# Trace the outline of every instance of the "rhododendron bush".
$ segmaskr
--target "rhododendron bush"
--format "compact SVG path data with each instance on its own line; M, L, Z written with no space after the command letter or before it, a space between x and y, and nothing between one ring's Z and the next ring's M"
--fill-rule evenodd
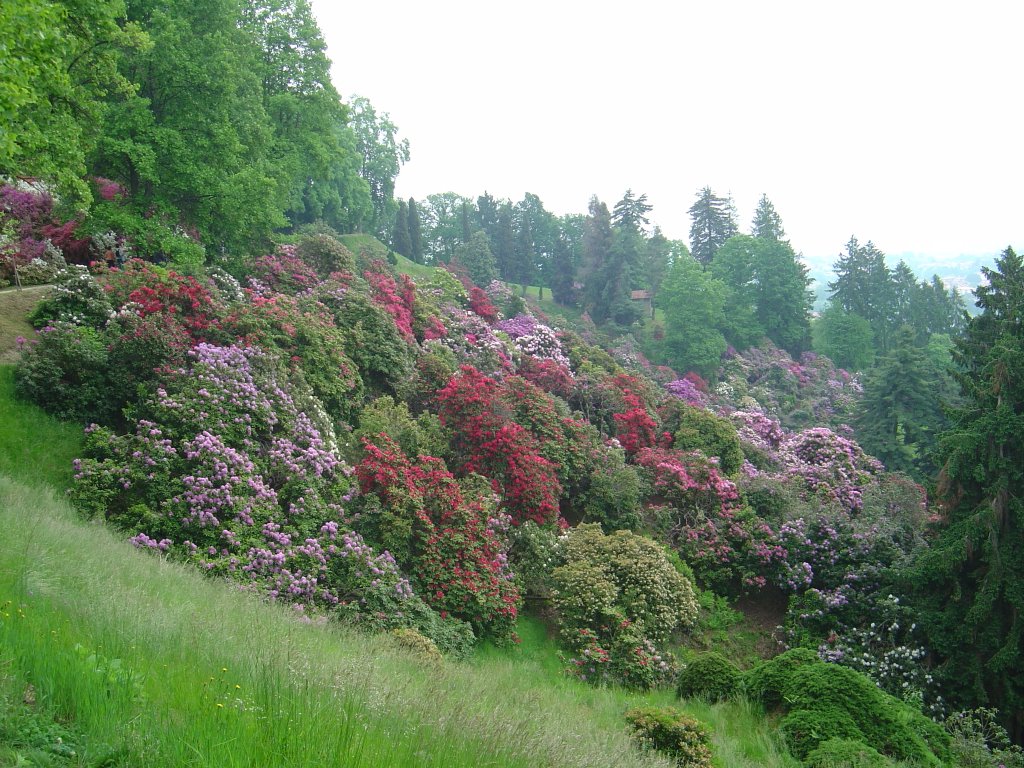
M613 681L644 689L669 681L675 670L670 656L662 648L674 631L692 625L698 612L692 584L674 568L659 545L653 541L625 531L606 536L597 525L582 524L570 532L562 548L565 564L555 569L553 575L555 600L562 639L576 655L569 662L569 672L593 682Z
M478 632L502 640L510 638L518 611L519 591L507 566L506 548L498 534L504 524L481 498L464 498L460 486L439 459L423 456L412 462L391 439L382 435L377 443L365 442L365 457L356 468L363 496L373 494L380 503L365 506L366 514L377 518L369 521L382 542L389 542L422 588L424 599L444 616L451 615L469 621Z
M509 412L501 403L503 388L495 379L485 376L471 366L464 366L437 395L438 412L444 424L453 431L453 444L462 472L478 472L490 478L505 507L516 523L531 519L541 524L555 522L559 513L558 501L562 491L555 464L543 457L537 440L527 429L513 421Z

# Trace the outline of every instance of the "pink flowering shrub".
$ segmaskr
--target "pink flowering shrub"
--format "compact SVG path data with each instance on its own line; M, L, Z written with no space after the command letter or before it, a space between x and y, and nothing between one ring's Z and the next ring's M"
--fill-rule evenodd
M364 275L371 288L371 294L373 302L384 309L392 318L401 336L410 343L415 343L415 337L413 333L413 315L415 300L415 286L407 275L401 275L398 281L387 272L383 264L375 261L373 270L367 270Z
M314 287L321 281L315 269L304 261L297 255L295 245L279 245L273 253L258 257L253 266L252 276L271 291L291 294L300 293Z
M787 552L775 542L773 528L741 502L737 486L718 471L717 467L699 454L660 449L646 449L637 454L636 462L646 470L653 500L661 504L651 510L656 525L681 554L704 584L726 592L763 588L779 562L785 558Z

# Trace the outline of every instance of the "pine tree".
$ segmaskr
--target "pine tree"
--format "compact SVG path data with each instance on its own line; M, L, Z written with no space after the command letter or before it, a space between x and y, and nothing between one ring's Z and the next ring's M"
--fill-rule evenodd
M1010 247L997 259L995 267L982 269L986 282L976 290L981 314L971 320L955 345L954 356L966 405L952 413L953 427L941 436L940 456L944 461L938 490L948 521L938 540L918 561L914 573L917 601L932 649L939 655L947 692L957 706L995 706L1002 712L1013 738L1019 742L1024 733L1024 264Z
M703 265L709 264L717 251L727 240L738 232L735 220L734 207L730 198L722 198L715 195L709 187L705 187L698 194L697 200L689 210L692 221L690 233L692 255Z
M781 218L766 194L762 194L753 218L751 232L753 237L769 240L783 242L786 235Z

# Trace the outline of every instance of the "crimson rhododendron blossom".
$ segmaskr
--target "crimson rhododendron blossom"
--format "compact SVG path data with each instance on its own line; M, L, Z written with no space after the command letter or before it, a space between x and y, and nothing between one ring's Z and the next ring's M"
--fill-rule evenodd
M441 420L453 430L453 444L462 463L461 472L478 472L489 478L516 525L528 519L541 524L552 523L557 519L559 510L558 502L562 489L558 479L556 465L544 458L536 439L527 429L513 421L510 409L502 402L503 386L494 379L484 375L471 366L464 366L436 396Z

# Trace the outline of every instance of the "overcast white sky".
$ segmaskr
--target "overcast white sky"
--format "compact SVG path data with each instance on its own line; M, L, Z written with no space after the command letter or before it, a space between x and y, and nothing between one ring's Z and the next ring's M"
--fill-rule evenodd
M653 220L671 237L688 239L690 205L703 185L734 196L744 230L762 191L773 200L795 248L814 261L839 254L851 233L893 255L911 251L936 257L995 252L1024 243L1023 2L843 2L603 1L365 0L347 3L312 0L333 61L333 80L343 95L365 95L379 111L387 111L411 146L412 158L399 176L397 194L405 198L450 190L473 197L485 191L515 200L532 191L555 213L584 212L592 193L612 206L627 188L649 195Z

